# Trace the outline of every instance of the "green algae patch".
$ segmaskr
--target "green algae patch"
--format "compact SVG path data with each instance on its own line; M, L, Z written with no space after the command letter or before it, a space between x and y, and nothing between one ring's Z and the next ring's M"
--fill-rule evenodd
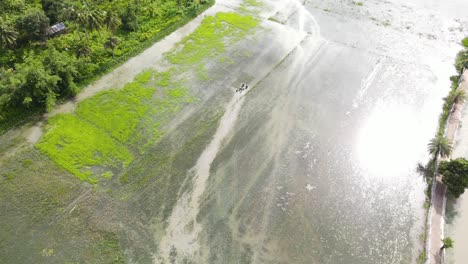
M186 65L190 66L199 64L206 59L215 57L225 52L226 47L242 39L260 24L258 20L248 15L242 15L235 13L218 13L214 16L206 17L201 24L193 33L186 37L179 43L177 44L176 48L167 54L167 58L171 63L181 65Z
M91 183L97 183L98 179L92 177L92 168L97 166L102 167L125 168L130 164L133 158L130 152L125 147L102 130L72 114L61 114L48 119L47 132L36 146L40 151L50 157L57 164L77 176L80 180L87 181Z

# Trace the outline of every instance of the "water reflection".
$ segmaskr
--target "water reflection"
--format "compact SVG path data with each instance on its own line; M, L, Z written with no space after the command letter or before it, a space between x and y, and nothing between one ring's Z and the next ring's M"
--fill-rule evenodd
M420 154L420 151L414 148L408 148L408 146L413 146L415 141L418 137L418 120L414 110L407 105L395 104L382 104L376 106L374 111L368 117L361 129L357 143L357 150L361 168L368 170L367 175L374 177L382 177L386 178L391 176L400 175L408 170L408 167L413 167L413 164Z

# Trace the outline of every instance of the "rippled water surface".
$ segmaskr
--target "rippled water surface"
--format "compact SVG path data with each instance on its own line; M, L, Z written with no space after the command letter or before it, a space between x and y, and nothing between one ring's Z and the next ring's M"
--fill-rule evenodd
M212 163L199 218L202 224L200 238L202 259L218 263L235 263L244 257L258 263L413 263L421 247L418 238L422 231L423 219L424 182L415 172L415 164L426 159L426 144L435 131L442 98L449 89L449 76L455 73L451 65L466 23L458 10L468 5L462 1L395 1L364 1L362 6L350 1L279 1L267 4L274 11L261 13L267 20L265 25L275 36L260 33L259 37L275 39L264 50L289 49L289 54L263 77L247 66L249 73L259 78L253 90L247 94L234 128ZM285 43L297 42L295 46L285 48Z

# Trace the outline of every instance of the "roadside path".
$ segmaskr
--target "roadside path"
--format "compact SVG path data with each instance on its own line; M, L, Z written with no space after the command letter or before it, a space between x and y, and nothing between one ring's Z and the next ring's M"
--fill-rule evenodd
M430 220L428 242L428 257L427 264L439 264L443 263L444 254L439 250L442 246L442 240L444 236L444 227L445 223L444 221L446 196L446 189L441 180L441 175L437 174L432 191L432 198L430 210ZM456 134L461 122L462 113L465 103L463 102L459 102L454 107L450 115L445 135L450 142L454 143ZM465 71L462 75L458 89L464 90L468 94L468 71ZM440 160L448 160L447 158Z

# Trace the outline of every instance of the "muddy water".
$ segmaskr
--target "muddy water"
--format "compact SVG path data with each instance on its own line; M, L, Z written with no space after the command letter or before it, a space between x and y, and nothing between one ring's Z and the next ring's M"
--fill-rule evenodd
M446 216L446 225L445 229L446 235L452 237L455 241L453 249L447 250L447 254L446 257L447 263L451 263L455 264L464 263L468 260L468 253L466 249L468 248L468 193L466 192L456 201L450 199L447 201ZM465 109L462 120L462 126L459 130L456 140L456 144L454 149L453 158L463 157L464 158L468 158L468 128L466 125L468 121L468 111Z
M246 96L237 120L213 157L203 188L205 194L194 196L200 201L196 205L197 236L195 246L182 249L182 257L192 256L196 263L408 263L414 262L421 247L418 237L422 230L423 220L424 182L415 172L416 162L427 160L426 145L434 133L443 97L448 91L453 59L458 47L456 43L465 33L466 23L456 12L442 11L438 5L420 1L365 1L361 7L349 1L271 1L260 15L271 32L291 31L307 35L296 46L265 75ZM290 41L287 35L275 34L274 41L262 48L265 52L277 49ZM250 67L247 72L254 76L258 76L259 67ZM465 3L454 1L452 6L462 8ZM255 37L271 36L265 33ZM258 54L258 60L266 58Z

